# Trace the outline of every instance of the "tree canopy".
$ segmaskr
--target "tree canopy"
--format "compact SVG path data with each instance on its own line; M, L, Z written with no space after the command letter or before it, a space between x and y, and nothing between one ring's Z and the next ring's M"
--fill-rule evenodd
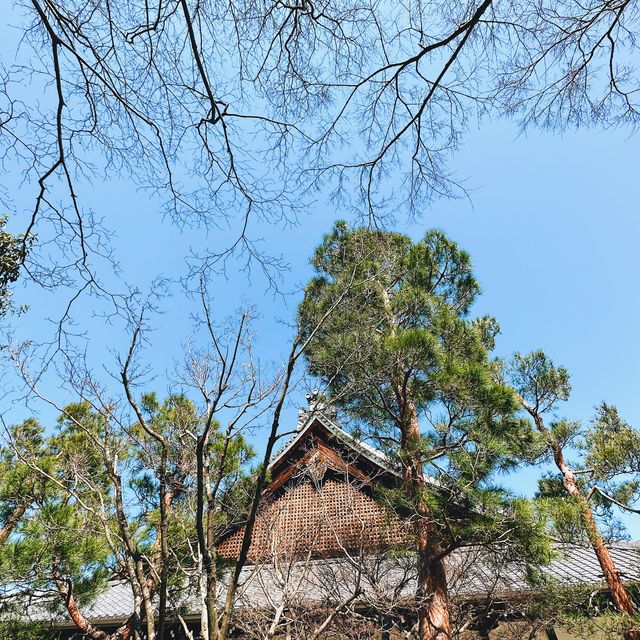
M93 293L101 292L101 258L109 257L108 238L111 228L97 204L81 196L80 185L103 176L123 176L157 196L159 209L178 224L229 225L236 233L230 241L211 248L200 264L210 267L240 253L277 270L280 263L258 249L255 222L296 221L305 194L320 188L361 219L377 225L396 216L419 216L432 198L465 192L449 165L471 122L486 117L514 117L523 125L562 130L576 126L634 126L638 123L637 8L634 2L595 0L585 5L566 0L398 3L345 0L287 3L253 2L125 1L34 0L18 3L6 47L14 47L3 58L0 87L0 158L31 185L29 204L19 210L20 227L28 239L40 233L48 250L24 255L33 278L50 287L76 280ZM45 98L34 108L36 95Z
M202 421L193 403L181 396L172 396L161 402L152 394L146 394L141 403L149 424L169 442L168 449L163 452L139 424L123 424L112 418L107 408L101 412L85 401L65 406L54 433L43 441L41 429L31 420L14 429L13 451L19 451L19 463L11 473L2 473L1 501L5 528L13 527L0 541L0 561L9 595L58 593L60 597L44 601L53 614L69 616L81 632L101 640L111 637L83 616L84 607L114 579L126 579L133 590L135 608L114 637L127 637L144 626L145 632L155 638L155 597L167 601L174 612L183 603L182 593L197 572L194 487L196 471L191 440ZM244 518L250 493L249 470L246 464L253 453L241 436L234 438L219 469L222 436L215 425L206 456L213 473L218 472L222 488L211 508L215 510L214 535L219 536ZM16 496L16 482L20 483L21 504ZM164 635L163 621L158 623L158 635ZM147 615L145 624L140 620L140 610ZM32 446L23 445L28 434ZM13 516L26 499L26 507ZM10 609L2 615L10 621Z
M601 489L598 484L597 462L602 454L602 433L611 428L620 431L623 425L616 412L604 405L599 408L599 414L583 440L581 422L564 419L554 419L553 413L559 402L568 399L570 391L569 373L565 368L556 366L543 351L539 350L525 355L516 353L507 371L523 408L531 417L544 446L543 457L554 463L559 476L544 479L540 484L539 498L550 507L556 522L556 530L567 540L582 540L591 546L596 555L616 609L630 619L626 624L624 636L628 640L638 640L640 633L637 617L637 606L630 592L624 584L608 548L598 520L597 506L604 507L606 515L612 516L612 505L629 508ZM629 458L629 444L630 428L626 425L626 437L610 439L608 453L613 456L612 467ZM575 446L587 451L586 457L597 464L593 469L569 461L569 455ZM619 484L620 497L633 495L635 482L626 481ZM552 420L547 424L547 416L552 416Z
M513 468L527 456L534 437L527 423L516 415L518 406L515 394L499 380L497 364L490 357L499 325L490 317L470 318L470 309L480 289L471 270L470 257L440 231L429 231L418 243L399 233L350 228L338 222L311 259L317 275L309 282L299 312L301 327L315 327L319 318L335 305L335 310L313 337L306 352L309 371L325 384L330 399L352 416L363 432L395 456L405 476L403 506L414 518L419 562L425 584L419 585L417 595L439 593L440 604L430 595L421 614L420 638L450 638L446 612L447 588L441 561L456 548L472 544L504 546L504 551L540 560L547 552L541 522L529 507L495 484L496 473Z

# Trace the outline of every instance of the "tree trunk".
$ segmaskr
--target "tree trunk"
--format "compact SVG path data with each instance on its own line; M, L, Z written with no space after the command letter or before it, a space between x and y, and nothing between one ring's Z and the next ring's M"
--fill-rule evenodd
M205 574L201 551L198 548L198 560L197 564L198 570L198 588L200 603L200 629L199 640L209 640L209 627L208 623L209 615L207 605L208 601L207 592L207 578Z
M200 613L202 618L206 618L206 624L201 626L201 637L206 640L217 640L219 633L218 607L216 595L216 567L211 536L211 509L209 503L209 492L207 488L209 483L208 448L209 428L198 438L196 452L197 471L196 526L199 554L199 567L201 567L201 588L204 587L203 596L204 611Z
M60 573L58 569L54 567L54 580L59 592L64 599L65 605L71 619L78 629L88 638L92 640L109 640L109 634L92 625L84 616L81 612L72 594L70 584L66 584Z
M449 613L447 579L440 546L436 538L435 525L431 519L426 499L427 485L425 481L420 447L421 439L417 411L409 390L405 388L398 388L398 396L401 400L402 416L401 453L403 468L405 490L415 510L415 523L414 527L418 568L418 576L416 594L416 603L418 614L418 640L451 640L451 627Z
M449 640L451 636L451 629L448 605L448 595L447 580L443 561L439 558L440 552L439 546L430 543L428 533L426 539L418 538L417 542L418 558L418 578L417 593L419 624L419 640Z
M159 530L160 544L160 556L161 564L160 568L158 618L157 633L157 640L164 640L165 632L167 601L168 577L168 558L169 554L168 541L167 502L167 460L168 452L163 440L162 446L160 471L159 475L160 487L159 505L160 511L160 526Z
M426 495L428 489L424 474L421 446L421 435L417 410L410 385L407 384L404 371L399 367L395 372L394 391L400 412L400 456L403 468L404 490L415 512L415 521L414 528L418 570L416 594L416 602L418 617L418 640L451 640L451 631L448 603L448 590L446 574L439 544L436 537L436 527L430 516ZM395 336L397 332L397 321L393 314L387 290L383 287L381 293L391 335Z
M4 544L22 517L26 513L28 506L26 499L25 502L14 507L13 510L7 519L5 525L0 530L0 546Z
M626 589L622 583L617 569L608 549L605 544L594 520L590 506L582 496L580 496L583 512L583 519L588 536L599 562L602 571L610 591L614 604L618 610L622 611L630 615L634 615L634 605Z

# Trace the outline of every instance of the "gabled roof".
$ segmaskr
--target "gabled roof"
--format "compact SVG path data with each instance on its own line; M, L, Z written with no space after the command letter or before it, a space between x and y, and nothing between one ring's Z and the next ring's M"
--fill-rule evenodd
M292 451L300 447L313 431L322 428L333 438L352 450L356 454L364 458L374 465L378 466L380 470L399 477L400 473L393 461L384 453L365 442L356 439L341 428L331 416L331 412L327 411L321 406L310 412L305 412L303 420L298 426L296 433L289 440L272 458L268 466L269 470L276 470Z
M278 477L284 468L292 465L295 461L296 452L309 450L309 442L315 435L330 448L335 449L338 444L345 460L350 460L358 463L360 467L365 466L370 466L370 479L375 479L377 483L382 480L393 483L402 478L402 474L396 462L382 451L363 441L359 440L341 428L335 419L335 412L322 403L318 403L310 411L301 411L301 418L295 433L273 456L268 466L274 480ZM442 484L435 478L425 473L424 478L426 483L436 488L442 488Z
M356 441L323 412L314 412L301 423L297 432L274 457L269 466L271 478L263 494L263 500L254 527L249 555L250 562L262 561L277 554L280 561L306 557L324 558L344 555L345 551L365 549L367 553L377 553L390 547L408 542L410 525L399 518L382 503L380 492L385 488L396 486L399 476L384 454ZM229 558L237 557L244 534L244 526L226 535L219 547L219 555Z

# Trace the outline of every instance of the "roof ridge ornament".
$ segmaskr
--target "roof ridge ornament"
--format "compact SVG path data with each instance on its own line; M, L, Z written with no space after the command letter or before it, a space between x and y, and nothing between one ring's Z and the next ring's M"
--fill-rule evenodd
M328 401L324 393L323 393L316 387L311 391L306 393L307 407L298 409L298 420L296 430L299 431L304 428L314 414L323 414L331 420L335 420L337 415L337 410L335 406Z

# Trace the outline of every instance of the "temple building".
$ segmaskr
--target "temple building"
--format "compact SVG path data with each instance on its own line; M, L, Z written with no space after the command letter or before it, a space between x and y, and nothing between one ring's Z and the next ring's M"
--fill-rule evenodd
M411 524L389 507L389 498L398 487L401 476L385 454L347 434L336 422L335 413L312 398L308 410L302 411L296 431L269 464L269 478L252 535L247 564L242 570L236 604L238 612L234 636L290 639L309 636L301 628L320 630L329 619L327 637L351 639L378 638L382 640L405 637L414 624L415 562L411 552ZM566 640L579 637L544 621L539 624L530 615L530 604L540 592L530 582L527 567L486 554L483 549L467 548L454 553L446 563L457 638ZM586 589L606 595L606 587L595 555L589 547L559 544L557 557L540 571L557 594L565 589ZM134 604L128 584L114 580L105 591L85 607L85 615L101 629L114 630L130 615ZM640 556L634 543L612 545L612 554L625 582L631 583L640 581ZM191 595L180 602L180 620L171 627L170 637L186 638L186 628L198 638L200 618L197 596ZM231 564L238 555L244 535L244 526L228 532L218 547L218 555ZM72 622L59 620L55 627L69 637L75 637ZM224 588L218 596L224 602Z

